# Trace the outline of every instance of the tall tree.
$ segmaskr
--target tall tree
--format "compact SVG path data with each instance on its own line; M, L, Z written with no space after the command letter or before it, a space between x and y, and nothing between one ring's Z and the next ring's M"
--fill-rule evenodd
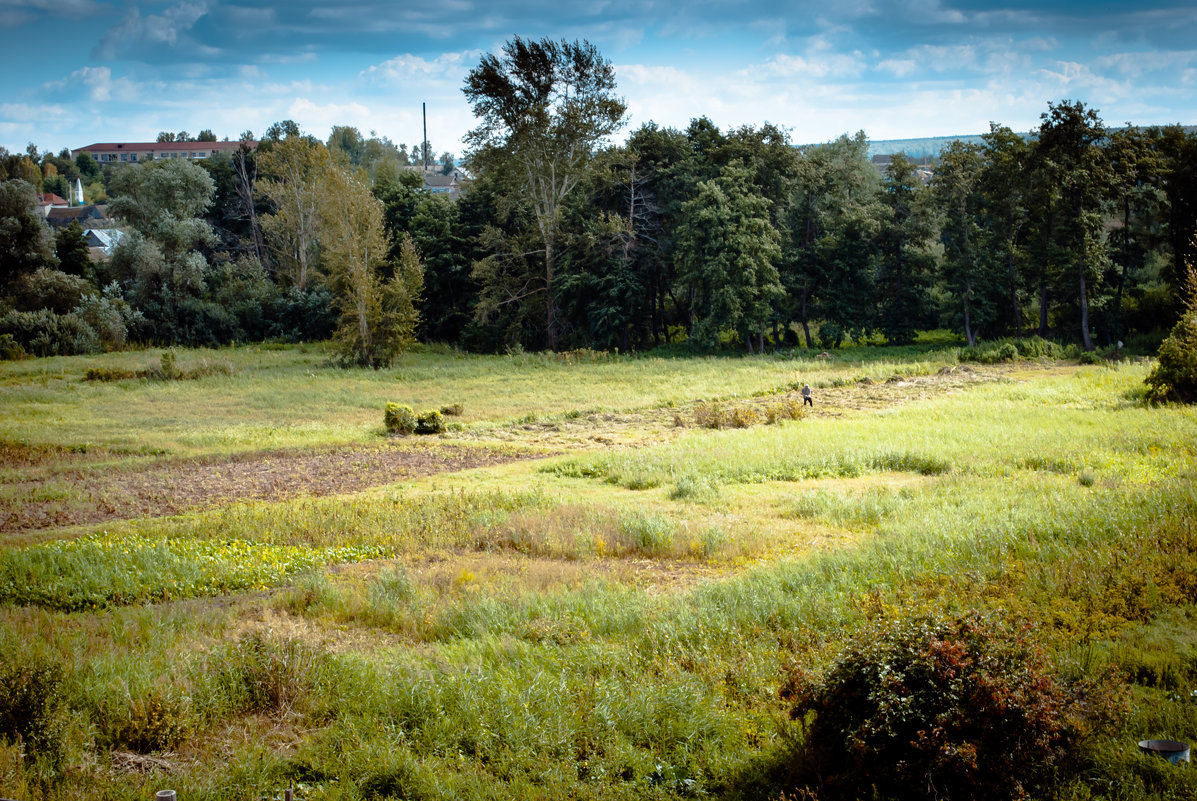
M109 189L113 196L108 211L134 230L122 238L105 269L109 278L119 280L128 301L144 314L150 326L149 338L192 344L215 344L232 338L231 318L221 309L204 300L209 265L202 251L216 241L211 226L201 217L211 204L216 189L208 172L188 160L176 159L123 167L111 177Z
M1151 255L1159 250L1167 236L1168 202L1163 186L1165 173L1164 156L1159 146L1160 129L1144 129L1128 125L1111 133L1105 147L1110 163L1112 179L1108 186L1113 222L1110 226L1109 241L1113 272L1109 279L1114 288L1114 295L1107 311L1104 329L1108 342L1125 337L1124 300L1127 294L1135 292L1138 276L1144 273Z
M892 344L909 344L923 321L927 299L927 284L932 261L927 248L935 230L924 185L916 172L914 163L901 152L893 156L885 177L881 198L886 211L881 223L878 285L879 293L879 327Z
M36 189L32 184L20 179L0 181L0 290L21 276L41 268L54 266L53 239L48 228L36 212Z
M266 243L270 248L282 277L301 290L306 290L315 268L317 255L317 220L321 186L329 167L329 158L326 148L320 143L302 135L290 135L276 143L258 157L259 178L254 185L257 192L269 200L274 207L274 213L263 218L261 224Z
M614 68L590 42L527 41L517 36L504 47L501 57L488 53L467 76L464 92L481 124L467 135L468 163L475 172L508 172L532 206L543 249L547 344L551 350L557 347L557 330L554 273L562 204L577 186L600 144L623 124L626 106L615 94Z
M982 155L983 163L980 179L982 236L985 243L979 254L989 266L987 273L995 276L1000 272L1003 276L1004 300L999 318L1003 328L1021 336L1022 331L1022 293L1024 281L1021 268L1025 252L1028 220L1028 176L1030 147L1024 138L1007 127L991 123L990 131L983 135Z
M697 196L683 205L683 221L677 233L680 277L696 287L694 336L706 345L715 344L721 331L731 329L741 334L749 354L753 352L752 334L757 334L760 349L763 353L763 331L772 314L772 305L784 292L776 266L780 256L779 237L770 220L770 202L758 193L747 169L732 164L716 179L699 183Z
M820 330L820 339L825 346L839 345L845 335L862 335L872 328L876 304L875 281L878 256L877 240L884 211L879 202L880 176L868 158L868 141L862 131L851 137L845 135L831 143L820 146L812 153L814 178L809 175L802 181L803 192L813 193L810 199L794 199L809 207L803 225L790 225L792 235L802 236L801 260L798 264L804 288L809 286L816 313L822 315L829 330Z
M1093 350L1090 316L1090 297L1107 261L1103 205L1105 190L1110 181L1109 163L1101 145L1106 135L1105 127L1095 111L1078 102L1065 101L1058 104L1049 103L1049 110L1041 115L1042 122L1035 149L1037 166L1043 181L1054 190L1050 200L1050 222L1047 228L1051 248L1061 266L1071 271L1075 281L1082 343L1086 350Z
M388 265L390 248L385 231L382 203L371 193L363 175L344 167L333 167L327 171L319 193L319 234L341 317L341 324L335 335L340 358L346 363L377 368L388 365L412 341L418 320L417 304L423 283L423 270L410 238L405 237L399 264Z
M990 295L986 288L989 282L981 257L981 179L983 164L980 146L954 141L941 154L932 184L941 216L940 239L944 249L943 266L944 285L958 311L960 324L969 346L976 346L978 328L992 321L995 311L987 305Z

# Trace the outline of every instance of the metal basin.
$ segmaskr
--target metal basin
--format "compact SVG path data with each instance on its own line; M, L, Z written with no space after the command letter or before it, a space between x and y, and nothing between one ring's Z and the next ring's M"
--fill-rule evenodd
M1165 759L1174 764L1190 761L1190 746L1186 743L1168 740L1153 739L1140 741L1138 745L1142 752L1155 755Z

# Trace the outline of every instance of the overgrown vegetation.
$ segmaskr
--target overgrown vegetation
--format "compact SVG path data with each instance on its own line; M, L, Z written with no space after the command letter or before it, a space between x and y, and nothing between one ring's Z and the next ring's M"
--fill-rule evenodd
M1137 753L1140 738L1197 739L1197 642L1192 635L1197 587L1197 420L1190 406L1146 404L1141 363L1085 368L1030 364L881 406L848 406L843 399L898 393L894 375L927 383L953 380L954 354L853 349L832 360L610 358L576 363L530 354L480 359L449 351L416 354L410 365L323 388L326 356L298 349L228 351L232 375L190 382L170 417L145 413L179 394L177 382L83 383L87 367L145 360L136 354L3 364L0 389L13 412L4 446L6 492L33 478L170 458L175 451L118 453L103 424L84 449L60 420L84 417L111 393L113 430L138 421L143 444L171 446L191 421L216 411L232 425L259 426L254 410L289 384L303 384L306 405L281 402L310 442L378 441L378 409L397 395L417 410L461 398L460 427L401 445L431 449L454 438L552 436L557 457L452 475L444 473L339 496L217 505L174 517L112 520L93 532L55 527L3 536L0 673L38 691L0 701L46 712L0 716L0 788L5 796L60 801L86 793L138 797L170 785L194 798L274 796L293 783L301 801L403 797L789 798L927 797L927 786L966 797L977 782L1048 801L1182 799L1197 793L1193 772ZM693 399L763 411L806 383L815 386L817 406L799 422L717 430L689 424ZM871 726L855 778L832 781L854 752L822 753L850 712ZM657 414L660 427L613 445L622 416ZM37 756L13 720L42 720L47 746ZM923 740L898 736L921 715L937 721ZM796 720L787 681L819 714ZM998 735L1035 730L1042 753ZM191 436L234 442L222 429L196 430ZM270 436L253 433L237 447L250 452ZM617 386L628 407L606 407ZM519 422L535 411L549 423Z

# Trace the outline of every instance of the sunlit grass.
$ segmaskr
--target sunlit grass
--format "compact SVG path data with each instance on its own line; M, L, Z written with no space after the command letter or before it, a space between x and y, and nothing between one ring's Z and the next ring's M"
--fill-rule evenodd
M46 797L58 801L101 786L110 797L145 797L167 773L109 770L106 750L167 743L178 754L168 779L190 798L273 797L293 780L304 799L418 798L781 798L786 766L801 735L777 691L783 667L795 661L818 671L852 631L875 619L982 610L1031 627L1067 671L1095 672L1114 662L1134 684L1136 706L1117 739L1095 740L1061 798L1183 798L1194 785L1187 772L1156 773L1133 750L1142 737L1197 738L1188 690L1197 685L1191 606L1197 595L1197 415L1190 408L1148 408L1139 393L1144 367L1078 369L985 384L883 410L734 430L688 430L675 440L406 481L347 496L238 504L174 517L111 523L100 532L48 531L42 544L0 552L10 591L0 609L0 660L50 660L64 669L63 749L71 770L57 774ZM937 372L935 358L912 352L910 361L741 359L598 359L588 362L540 356L470 357L444 352L416 354L385 376L326 369L316 352L234 349L234 373L192 399L140 384L122 390L149 404L170 400L200 417L205 396L232 418L203 429L160 416L148 439L190 452L271 441L298 443L368 435L382 423L373 395L419 407L462 402L466 425L496 425L528 415L749 397L804 381L827 386ZM0 743L0 789L37 787L43 770ZM304 370L315 374L308 418L270 401ZM52 416L92 408L76 397L57 410L48 383L20 402ZM63 446L63 428L32 426L30 440ZM255 418L258 413L296 414L295 432ZM171 711L181 728L159 726L153 710Z

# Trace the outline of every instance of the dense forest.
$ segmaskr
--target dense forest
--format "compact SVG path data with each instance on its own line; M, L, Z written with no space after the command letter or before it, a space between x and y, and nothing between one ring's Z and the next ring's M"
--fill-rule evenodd
M490 353L516 348L638 351L673 344L756 353L783 347L833 348L855 341L910 343L918 330L949 328L968 342L1035 334L1095 349L1139 336L1156 338L1180 316L1184 264L1193 259L1197 221L1197 136L1180 127L1109 127L1083 102L1050 102L1029 139L995 123L979 145L953 142L926 171L900 153L877 167L863 132L820 145L794 146L789 132L768 123L723 131L703 116L681 131L647 122L613 145L626 120L610 64L589 44L515 41L471 71L464 90L480 124L467 138L459 200L425 190L422 152L340 126L323 142L285 120L258 138L245 131L242 148L230 157L102 167L85 154L0 154L0 349L9 357L99 351L136 343L214 345L240 341L337 339L344 362L380 366L416 339ZM52 231L34 210L37 191L67 195L76 177L126 233L107 259L92 262L78 224ZM452 155L432 159L438 173L456 170Z

